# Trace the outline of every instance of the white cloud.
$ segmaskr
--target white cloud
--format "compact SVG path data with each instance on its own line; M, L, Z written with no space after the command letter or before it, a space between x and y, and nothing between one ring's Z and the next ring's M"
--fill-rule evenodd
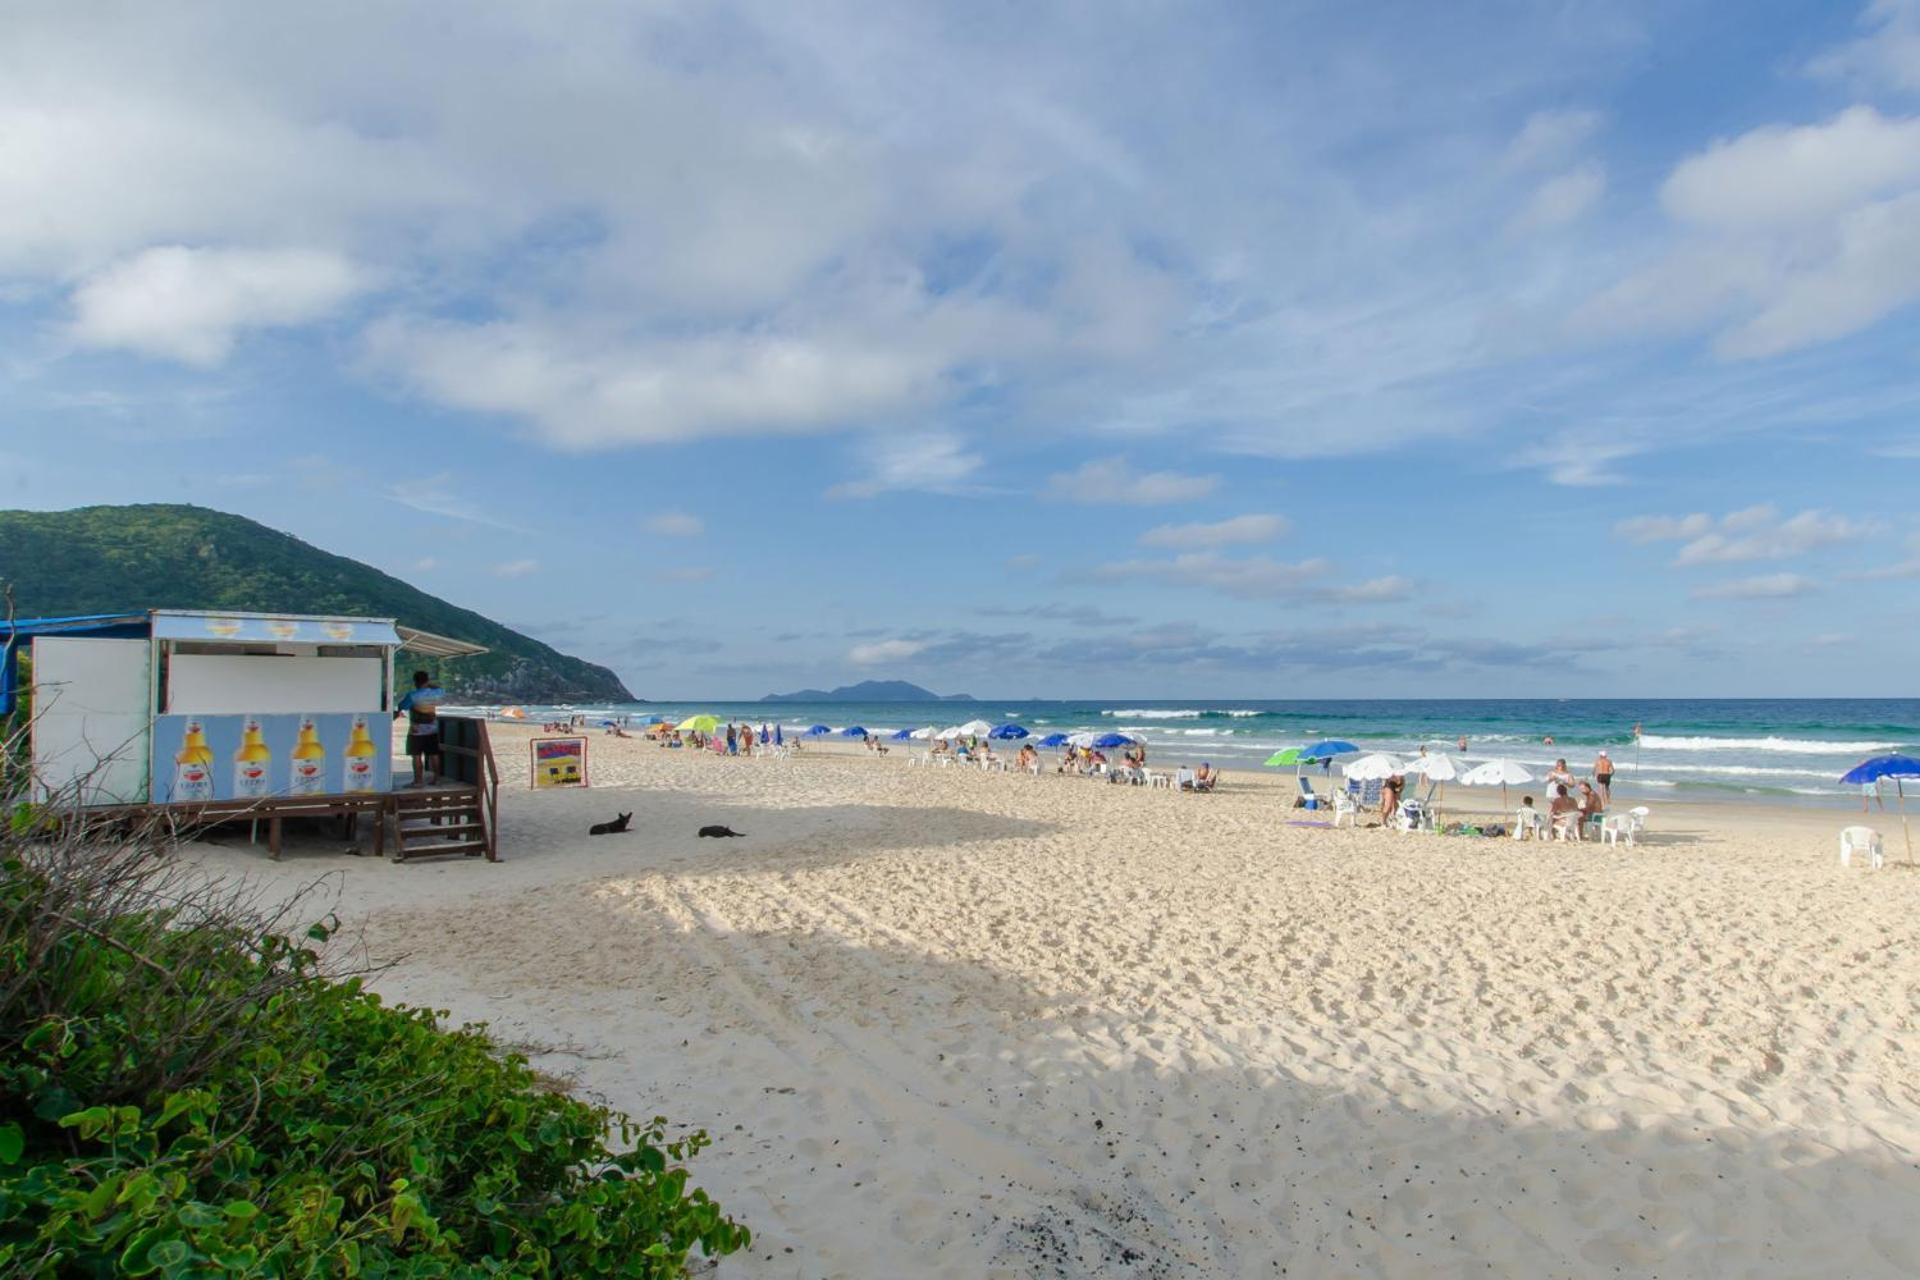
M1920 119L1884 117L1870 106L1855 106L1820 124L1801 126L1769 125L1713 144L1706 151L1682 161L1664 183L1660 198L1670 213L1681 221L1722 228L1749 228L1808 224L1842 213L1875 196L1906 187L1920 177Z
M928 647L928 642L895 639L857 645L849 651L849 660L857 666L870 666L901 661L916 656Z
M90 274L74 291L71 336L83 346L124 349L208 368L226 359L239 333L246 329L300 325L326 317L368 286L368 274L338 254L308 249L257 250L192 248L176 245L147 249Z
M1591 110L1546 110L1533 113L1507 147L1503 163L1509 168L1520 169L1561 160L1581 147L1597 132L1603 122L1601 114Z
M1802 575L1784 572L1740 579L1694 588L1689 594L1696 600L1772 600L1794 598L1811 593L1817 589L1817 583Z
M960 438L940 431L877 436L867 441L870 474L867 478L834 486L827 491L828 498L869 498L888 491L911 490L950 493L961 491L966 480L983 464L980 454L966 451Z
M410 567L414 572L429 572L437 569L439 563L437 558L429 556L416 559Z
M697 537L705 531L705 523L699 516L683 512L672 511L657 513L648 517L644 525L650 532L671 537Z
M1920 532L1907 536L1906 544L1909 554L1905 560L1864 571L1854 576L1866 580L1886 580L1920 578Z
M1645 452L1644 446L1625 440L1588 441L1578 438L1554 441L1527 449L1518 458L1519 465L1538 467L1544 470L1552 483L1569 487L1600 487L1623 484L1628 478L1614 466L1618 462Z
M1871 530L1868 524L1810 508L1784 520L1771 505L1758 505L1722 515L1717 521L1703 513L1680 516L1642 516L1622 520L1615 525L1615 535L1639 544L1661 541L1682 541L1673 564L1684 567L1711 564L1786 559L1857 540Z
M1173 585L1209 588L1243 600L1294 596L1331 569L1326 560L1318 558L1289 563L1262 556L1233 559L1210 552L1193 552L1162 560L1133 560L1109 563L1094 568L1093 577L1108 581L1148 579Z
M1535 189L1509 225L1517 233L1528 233L1561 227L1578 219L1594 206L1606 189L1605 168L1594 162L1590 162L1544 181Z
M1862 23L1868 30L1862 37L1815 59L1811 68L1815 73L1856 81L1868 87L1889 87L1897 90L1920 91L1920 0L1871 0L1863 14Z
M1721 356L1741 360L1765 358L1852 335L1920 298L1920 117L1886 117L1870 106L1855 106L1820 124L1768 125L1720 142L1680 162L1663 185L1661 198L1681 234L1674 246L1651 264L1602 291L1575 314L1576 328L1599 333L1681 333L1717 327L1713 349Z
M1157 526L1143 533L1139 539L1140 545L1180 550L1213 548L1230 545L1269 542L1285 534L1290 526L1286 518L1271 514L1247 514L1212 523L1194 523Z
M538 559L527 557L521 557L494 564L491 571L497 576L505 578L517 578L531 575L539 570L540 566Z
M1219 478L1214 475L1196 475L1173 472L1136 473L1126 458L1117 456L1087 462L1073 472L1053 474L1049 479L1049 492L1052 496L1076 502L1145 505L1158 505L1190 501L1205 497L1217 487Z
M1412 595L1415 584L1411 579L1397 575L1388 575L1355 583L1317 589L1314 597L1333 603L1388 603L1404 601Z

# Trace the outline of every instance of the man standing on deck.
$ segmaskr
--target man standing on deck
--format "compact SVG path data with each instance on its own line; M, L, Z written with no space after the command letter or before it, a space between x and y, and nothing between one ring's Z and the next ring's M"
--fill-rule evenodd
M395 719L404 713L409 717L408 750L413 770L412 787L418 787L435 780L426 773L428 759L437 771L439 764L439 731L437 721L437 708L445 696L444 691L432 683L430 675L425 671L416 671L413 677L415 688L400 699L395 710Z

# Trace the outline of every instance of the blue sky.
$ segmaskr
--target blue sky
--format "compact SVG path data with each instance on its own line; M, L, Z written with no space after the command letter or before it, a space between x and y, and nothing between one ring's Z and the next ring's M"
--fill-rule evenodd
M24 5L0 52L0 499L13 506L187 500L252 516L616 668L640 696L717 698L878 677L1003 696L1394 696L1841 695L1907 691L1920 578L1920 0L1839 5L1666 3L1165 5L499 4L449 22L440 6Z

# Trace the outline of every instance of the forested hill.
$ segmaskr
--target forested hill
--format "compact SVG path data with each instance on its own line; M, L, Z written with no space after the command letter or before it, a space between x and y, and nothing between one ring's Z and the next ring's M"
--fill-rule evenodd
M409 626L488 646L488 654L438 664L437 674L453 695L478 701L627 701L632 696L611 670L562 653L479 614L448 603L363 563L327 552L243 517L188 505L91 506L60 512L0 511L0 580L12 583L16 616L27 617L134 611L159 607L390 617Z

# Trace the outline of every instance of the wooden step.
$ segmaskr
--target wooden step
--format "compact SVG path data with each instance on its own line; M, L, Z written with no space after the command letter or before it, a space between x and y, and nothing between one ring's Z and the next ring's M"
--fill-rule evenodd
M395 861L405 861L420 858L459 855L469 857L482 856L486 851L485 840L465 840L441 843L421 844L410 844L398 847Z
M398 829L404 838L432 837L436 839L448 835L470 832L481 832L485 830L484 823L479 820L477 815L472 815L473 820L460 822L401 824Z

